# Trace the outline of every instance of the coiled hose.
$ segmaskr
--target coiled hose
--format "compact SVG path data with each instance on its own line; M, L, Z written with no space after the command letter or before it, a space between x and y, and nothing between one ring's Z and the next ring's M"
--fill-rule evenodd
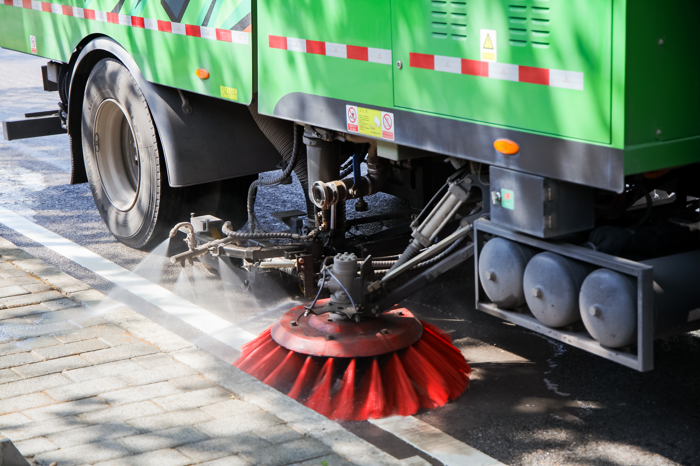
M258 240L281 239L302 240L306 240L314 238L317 232L316 230L311 231L308 235L303 235L281 232L262 232L258 233L250 232L238 232L233 230L231 222L229 220L223 224L221 232L229 238L238 239L251 239Z
M285 180L290 176L296 165L299 157L301 142L300 132L297 125L293 124L293 143L292 156L283 172L279 175L267 178L260 178L252 183L248 192L247 207L249 230L252 234L255 230L255 219L254 208L258 187L275 185Z

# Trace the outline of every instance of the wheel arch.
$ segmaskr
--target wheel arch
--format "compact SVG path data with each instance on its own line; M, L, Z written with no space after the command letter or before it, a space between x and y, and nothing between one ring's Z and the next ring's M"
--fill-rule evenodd
M146 80L130 53L116 41L106 36L92 36L84 39L76 50L70 86L68 112L68 131L71 138L71 184L87 182L81 139L81 119L84 94L89 75L96 63L105 58L113 58L121 62L129 71L142 91L148 105L157 131L160 137L169 185L173 187L189 186L254 174L275 169L280 160L280 154L259 128L247 106L152 83ZM185 112L181 96L184 91L191 111Z

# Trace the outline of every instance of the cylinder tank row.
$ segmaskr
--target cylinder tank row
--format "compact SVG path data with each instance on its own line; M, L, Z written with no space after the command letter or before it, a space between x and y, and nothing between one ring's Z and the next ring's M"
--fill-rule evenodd
M636 279L631 276L518 243L502 238L494 238L485 244L480 254L478 267L479 279L488 298L501 309L514 309L527 305L534 316L544 325L553 328L564 327L582 321L589 334L603 346L617 348L637 343L638 296ZM673 327L686 324L696 316L694 310L700 309L700 250L641 262L654 268L654 309L656 334Z

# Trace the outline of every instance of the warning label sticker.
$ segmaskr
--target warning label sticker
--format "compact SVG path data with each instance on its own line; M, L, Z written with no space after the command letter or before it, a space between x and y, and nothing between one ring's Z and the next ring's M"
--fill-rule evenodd
M34 36L30 36L30 43L31 51L33 54L37 54L37 48L36 37Z
M395 124L393 112L391 113L354 106L346 105L346 124L348 132L357 133L376 138L391 140L395 140Z
M224 98L236 101L238 100L238 92L236 88L233 88L224 86L220 86L220 89L221 97Z
M514 193L512 190L502 189L501 192L502 202L501 200L502 206L503 208L511 210L514 210Z
M480 53L481 61L486 61L497 62L497 32L494 30L490 30L482 29L480 32Z

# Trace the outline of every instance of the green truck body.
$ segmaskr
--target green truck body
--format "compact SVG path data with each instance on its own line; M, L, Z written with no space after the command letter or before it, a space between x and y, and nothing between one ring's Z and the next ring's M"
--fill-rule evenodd
M700 12L700 3L693 0L586 0L359 0L351 1L331 0L202 0L180 1L116 0L58 1L4 0L0 5L0 46L68 63L74 50L94 36L109 36L131 54L147 81L248 105L257 91L260 113L299 121L301 115L288 108L295 105L312 105L303 98L284 102L290 96L309 96L347 103L338 107L336 130L348 130L354 111L366 113L357 116L357 132L394 144L416 147L478 160L493 142L460 137L458 122L541 136L528 154L528 138L521 142L522 157L538 158L543 142L557 140L586 145L581 157L593 148L608 149L604 158L589 161L601 173L613 172L608 181L597 183L575 176L552 176L621 192L625 175L673 167L700 161L700 69L692 21ZM406 135L420 133L423 125L449 144L424 144ZM570 146L553 143L558 149L546 157L548 165ZM386 116L390 132L376 123L375 115ZM199 79L194 73L199 67L209 71L209 79ZM580 159L570 170L580 170L588 161ZM483 159L497 165L514 166L509 163ZM525 171L538 171L530 166L519 166ZM608 161L613 168L599 167Z

